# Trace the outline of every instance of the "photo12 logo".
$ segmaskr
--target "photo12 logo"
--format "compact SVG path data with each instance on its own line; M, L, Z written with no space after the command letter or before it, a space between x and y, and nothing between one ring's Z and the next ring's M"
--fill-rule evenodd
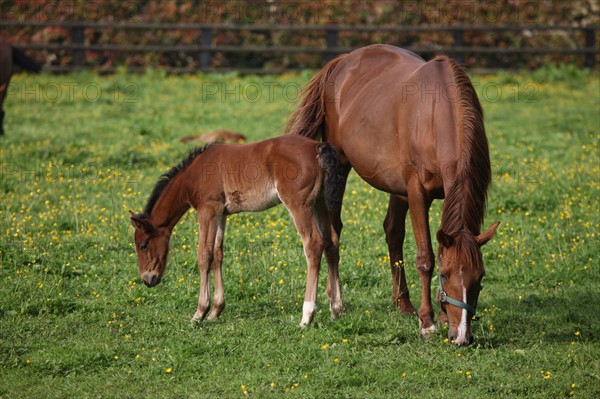
M117 82L101 84L94 82L62 82L48 82L44 83L32 82L14 82L9 85L7 92L11 101L32 102L63 103L81 101L92 103L102 102L119 103L125 104L139 102L139 87L137 83L133 82Z
M272 103L278 101L284 101L290 103L294 103L302 96L302 86L296 82L281 83L276 81L272 82L264 81L266 82L249 82L245 83L239 82L202 82L201 87L201 100L203 103L210 102L232 102L236 103L245 102L251 103L262 102Z

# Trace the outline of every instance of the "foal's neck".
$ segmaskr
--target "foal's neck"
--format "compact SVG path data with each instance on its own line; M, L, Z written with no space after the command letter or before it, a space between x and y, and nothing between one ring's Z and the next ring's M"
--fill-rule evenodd
M157 201L150 215L150 218L153 225L157 227L165 227L171 232L175 226L187 211L189 210L190 206L187 193L182 182L181 176L176 176L163 192Z

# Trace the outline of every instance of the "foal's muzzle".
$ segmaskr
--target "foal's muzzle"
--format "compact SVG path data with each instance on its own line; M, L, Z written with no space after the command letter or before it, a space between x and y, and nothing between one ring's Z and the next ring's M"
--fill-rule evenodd
M150 275L146 274L141 277L143 281L146 286L151 288L159 284L161 280L160 276L154 275Z

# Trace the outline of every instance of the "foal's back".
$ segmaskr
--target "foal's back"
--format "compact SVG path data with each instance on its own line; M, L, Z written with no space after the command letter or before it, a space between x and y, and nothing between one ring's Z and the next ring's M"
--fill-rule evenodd
M216 201L224 203L225 213L230 214L246 211L262 211L283 202L313 203L319 193L322 185L323 175L317 160L317 147L319 143L301 136L283 136L255 143L245 144L214 144L208 147L201 156L197 158L189 181L195 187L197 202ZM200 204L192 204L196 207Z

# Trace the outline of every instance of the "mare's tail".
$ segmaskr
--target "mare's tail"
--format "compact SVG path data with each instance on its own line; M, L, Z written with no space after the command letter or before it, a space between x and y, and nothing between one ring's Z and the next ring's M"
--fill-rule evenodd
M341 172L341 170L338 155L335 149L328 143L320 143L317 147L317 158L320 166L324 172L324 183L323 191L326 205L330 214L335 214L339 215L341 213L342 201L346 182L346 178Z
M337 65L346 55L341 55L331 61L308 82L304 89L304 93L301 103L291 116L286 127L286 134L306 136L313 139L317 139L323 136L325 128L325 93L329 78L333 70Z
M36 62L31 58L27 56L24 52L13 46L12 51L13 63L19 66L25 70L30 72L39 73L41 70L41 65Z

